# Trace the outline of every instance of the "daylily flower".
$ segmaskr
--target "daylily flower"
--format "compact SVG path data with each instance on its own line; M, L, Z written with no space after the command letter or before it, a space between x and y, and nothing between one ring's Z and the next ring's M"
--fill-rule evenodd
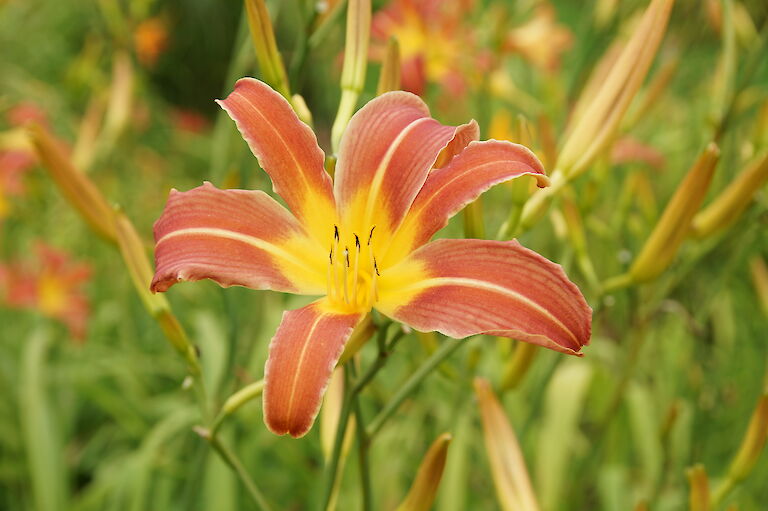
M72 336L78 340L84 339L90 307L88 299L82 289L83 284L89 279L91 271L90 266L81 262L74 262L67 253L39 242L36 248L37 262L17 261L0 265L0 300L10 307L37 310L45 316L58 320L67 326Z
M167 49L169 40L167 24L163 18L158 16L142 20L136 27L133 34L133 38L134 46L138 60L144 66L148 68L153 68L161 54Z
M449 94L455 97L463 96L467 88L467 73L478 69L477 62L465 62L465 55L479 55L479 51L466 51L467 46L473 47L477 46L471 27L462 23L470 9L472 2L465 0L458 2L443 2L439 0L395 0L375 14L372 20L371 33L377 44L372 48L374 56L383 59L385 42L394 35L400 45L401 57L401 83L403 90L422 95L428 82L441 84Z
M534 15L530 21L523 25L511 30L507 36L505 43L505 50L518 53L536 67L544 71L551 72L557 70L560 65L561 55L572 46L572 33L565 27L556 23L555 10L553 6L546 2L537 5Z
M164 211L154 228L156 272L150 289L163 292L178 281L210 278L221 284L323 296L312 304L285 313L271 344L265 368L264 409L265 423L272 432L300 437L312 426L329 378L354 327L372 308L419 331L439 331L456 339L482 333L519 339L575 355L590 338L591 311L577 287L569 281L560 267L518 243L477 240L430 240L460 209L495 184L524 175L533 175L541 186L549 183L536 156L526 148L506 141L477 141L478 125L473 121L457 127L443 125L431 118L427 107L417 96L401 91L385 93L368 103L353 116L340 143L334 182L324 169L324 156L311 129L300 121L285 99L260 81L244 77L220 105L230 115L290 211L262 191L221 190L208 183L187 192L172 191ZM437 160L446 164L434 169Z

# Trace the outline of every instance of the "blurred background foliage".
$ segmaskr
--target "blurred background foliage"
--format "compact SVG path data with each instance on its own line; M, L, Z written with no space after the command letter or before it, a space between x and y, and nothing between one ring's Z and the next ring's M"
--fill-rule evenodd
M204 0L84 0L64 2L0 0L0 178L0 453L0 510L249 509L252 505L236 476L192 429L200 420L184 367L136 296L119 253L92 233L34 159L22 125L30 119L49 128L110 202L119 205L148 242L170 188L189 189L208 179L219 186L271 189L267 179L213 99L226 96L240 75L260 76L241 3ZM428 445L444 431L453 434L436 510L498 509L471 380L478 375L492 381L517 436L542 510L688 509L688 468L701 463L714 490L724 481L760 397L767 392L768 287L768 196L763 183L736 224L702 240L687 240L669 269L650 283L606 292L598 284L627 271L692 163L708 142L716 140L722 155L704 204L709 203L768 146L768 66L764 42L768 8L764 1L678 0L651 71L612 144L562 195L574 205L586 242L586 258L572 238L574 215L559 203L520 240L564 267L595 309L593 342L581 360L538 350L510 384L504 377L517 346L505 339L472 338L418 388L376 438L371 454L376 509L394 509L406 493ZM478 119L484 136L531 143L548 168L574 105L605 52L648 4L640 0L477 2L447 2L459 12L424 48L426 55L443 44L456 59L462 87L428 76L423 94L436 118L446 123ZM261 378L268 344L284 309L299 304L292 297L203 283L179 286L167 297L199 349L209 396L217 406L238 389ZM335 2L267 1L292 89L307 101L322 147L329 149L330 128L339 99L345 16L330 21L315 9L333 9ZM315 509L321 492L323 460L317 427L303 440L275 437L264 428L259 404L253 401L233 415L221 430L275 509ZM434 349L429 338L409 334L362 398L367 410L379 409ZM768 458L764 455L715 509L764 510L768 501ZM510 188L500 185L482 198L483 229L490 238L508 217ZM541 6L551 11L551 23L529 48L509 43L509 35L539 16ZM357 464L349 461L343 473L338 509L358 509ZM374 96L380 63L372 59L360 104ZM465 227L459 215L446 230L458 238ZM9 292L15 277L31 294ZM363 349L363 367L376 353L372 345ZM670 77L653 93L654 79L666 72ZM310 38L325 21L327 30L316 42ZM401 53L420 51L401 40ZM386 10L388 2L374 1L374 11ZM531 132L520 134L521 116Z

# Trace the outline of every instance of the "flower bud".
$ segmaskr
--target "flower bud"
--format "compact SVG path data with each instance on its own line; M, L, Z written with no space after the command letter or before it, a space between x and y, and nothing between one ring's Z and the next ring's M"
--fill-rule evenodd
M489 383L485 380L476 377L474 381L475 392L478 399L483 427L485 444L498 499L503 511L538 511L538 505L533 491L523 455L514 432L507 418L501 405L492 391Z
M765 315L768 316L768 267L763 259L759 256L754 256L750 261L750 268L753 284L761 307Z
M629 274L632 282L637 283L649 281L657 277L669 266L690 230L692 219L704 199L713 175L720 153L719 148L711 142L697 160L677 189L664 211L660 219L630 269Z
M755 160L728 185L717 197L714 201L694 217L692 225L692 235L699 239L708 237L731 226L740 216L751 202L754 196L768 180L768 151Z
M342 93L338 111L332 129L332 146L334 153L338 152L339 145L344 131L356 108L359 95L364 87L368 55L368 51L371 23L371 0L349 0L347 14L345 51L342 71L341 84Z
M377 96L389 91L399 90L401 86L401 64L399 43L396 38L391 37L388 41L384 58L380 73L377 90Z
M689 511L709 511L710 507L709 489L708 478L704 466L700 464L698 464L687 470L686 474L690 485L689 506Z
M283 62L278 50L270 17L264 0L245 0L247 18L258 64L263 80L290 101L291 97L287 76Z
M739 450L731 465L728 477L735 482L739 482L745 479L749 475L757 461L765 445L768 438L768 392L765 392L760 398L753 414Z
M556 167L570 178L574 178L584 172L592 162L612 140L631 101L644 81L665 32L672 6L674 0L653 0L647 9L629 41L625 45L621 54L596 93L587 106L581 108L582 114L575 118L569 130L569 134L563 146Z
M39 125L33 123L28 129L29 136L39 159L54 181L62 194L79 213L94 231L109 241L116 242L114 211L98 189L89 178L73 165L59 142L54 139L46 130Z
M402 503L398 506L397 511L429 511L432 507L443 472L447 456L447 450L452 438L449 433L444 433L436 439L427 452L419 468L411 488Z

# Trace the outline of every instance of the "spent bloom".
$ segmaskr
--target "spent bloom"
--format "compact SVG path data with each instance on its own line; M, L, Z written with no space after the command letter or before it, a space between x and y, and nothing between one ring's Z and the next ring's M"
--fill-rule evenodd
M303 308L286 312L271 344L265 369L264 412L267 428L276 433L302 437L312 425L329 378L355 326L372 308L419 331L437 331L457 339L481 333L515 338L575 355L590 338L591 311L577 287L570 282L560 267L514 241L505 242L474 239L429 240L455 214L494 184L524 175L534 176L542 187L549 182L537 158L527 148L501 140L478 141L478 127L474 121L457 127L443 125L430 117L428 107L415 95L401 91L386 93L369 102L353 116L340 143L334 181L324 169L324 156L311 129L300 121L284 98L260 81L244 77L220 105L230 115L288 209L262 191L221 190L208 183L187 192L172 191L167 204L154 229L156 272L150 288L163 292L178 281L210 278L219 283L322 297Z

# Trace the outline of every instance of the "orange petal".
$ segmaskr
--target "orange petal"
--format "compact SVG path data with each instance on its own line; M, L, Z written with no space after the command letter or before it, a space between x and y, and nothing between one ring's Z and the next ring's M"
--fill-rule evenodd
M532 175L536 177L539 186L547 186L549 181L540 162L534 154L524 146L504 141L491 140L482 142L473 142L445 167L432 172L414 201L409 213L392 240L388 251L381 260L383 268L394 264L416 248L427 242L435 233L446 225L450 218L485 191L497 184L524 175Z
M328 225L332 225L335 209L330 176L323 169L324 156L311 129L300 121L288 102L279 94L262 82L251 78L242 78L236 84L234 90L225 100L216 100L235 122L240 132L261 165L272 179L274 191L284 199L295 216L304 224L311 235L324 243L331 237L332 232L328 232Z
M591 310L577 287L569 281L562 268L514 241L507 242L478 240L445 240L433 241L415 251L400 264L382 272L379 282L379 301L376 306L381 312L422 331L438 331L455 339L477 334L487 334L514 338L570 354L578 354L582 346L588 344L591 333Z
M343 350L345 344L362 314L337 313L323 299L300 309L285 312L280 325L270 344L269 355L265 368L265 385L263 398L265 423L272 432L279 435L288 434L296 438L303 436L311 427L319 410L322 398L334 368Z
M156 272L150 288L154 291L164 291L177 282L184 280L190 281L211 278L223 286L240 285L257 289L268 289L309 294L323 294L325 290L324 263L327 257L321 246L308 239L304 230L294 217L273 199L262 191L220 190L208 182L201 186L187 192L172 191L162 215L154 225L156 247L155 252ZM311 265L316 261L317 267Z
M340 211L345 215L342 220L343 230L351 232L368 232L375 224L378 243L382 243L401 222L441 152L457 135L461 136L469 128L445 126L430 117L428 108L417 96L401 91L393 91L377 97L357 112L350 121L340 146L334 186L334 191Z

